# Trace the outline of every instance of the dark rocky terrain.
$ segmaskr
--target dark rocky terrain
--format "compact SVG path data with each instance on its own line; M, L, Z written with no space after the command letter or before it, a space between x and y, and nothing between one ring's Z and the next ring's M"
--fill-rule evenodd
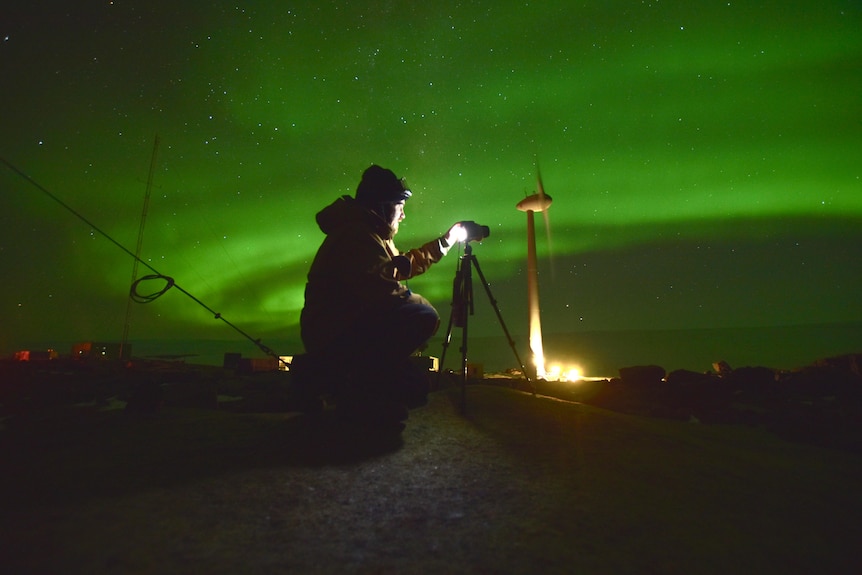
M571 384L539 383L531 390L519 379L502 375L471 382L464 391L449 377L429 397L429 406L412 411L403 434L383 435L342 425L329 410L313 416L291 412L290 380L286 373L243 373L177 363L146 362L130 366L60 362L3 365L0 482L0 561L8 573L573 573L858 573L862 515L858 357L832 358L787 374L764 368L741 368L720 374L668 373L655 365L623 369L618 379Z

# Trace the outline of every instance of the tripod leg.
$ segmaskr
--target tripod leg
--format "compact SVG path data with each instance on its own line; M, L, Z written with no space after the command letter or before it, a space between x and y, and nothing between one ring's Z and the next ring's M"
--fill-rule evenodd
M468 352L468 331L469 317L473 312L472 263L474 260L468 244L466 252L461 263L461 307L462 315L459 317L462 330L461 363L461 405L462 413L466 413L466 389L468 365L467 366Z
M495 311L497 317L510 346L521 369L525 379L533 395L535 396L535 389L526 368L519 355L516 348L515 343L510 334L507 328L495 298L494 298L489 285L482 271L477 258L471 255L473 262L475 268L484 287L486 293Z
M448 347L451 341L452 331L453 326L461 326L463 322L464 312L464 279L462 264L463 258L459 258L453 283L453 287L450 314L445 336L442 347L441 357L438 367L438 389L440 386L440 378L443 371Z
M447 352L451 339L454 313L455 313L454 309L455 303L453 302L444 339L443 342L440 360L438 365L437 382L437 387L439 390L441 383L440 379L443 371Z
M467 372L467 359L468 323L467 314L465 314L462 327L461 366L461 407L462 413L466 413L466 394Z

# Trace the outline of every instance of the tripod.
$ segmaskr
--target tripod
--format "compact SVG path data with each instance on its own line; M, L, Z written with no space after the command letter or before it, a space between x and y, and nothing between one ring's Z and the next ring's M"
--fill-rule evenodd
M473 254L470 242L466 242L464 252L459 260L453 285L452 307L445 337L443 343L438 375L442 372L447 350L451 339L453 325L462 329L461 360L461 397L462 411L466 409L467 351L468 353L468 317L474 313L474 305L472 279L472 269L475 267L487 295L494 309L500 324L531 391L535 397L535 391L527 371L516 349L515 344L506 326L496 301L494 298L477 259Z

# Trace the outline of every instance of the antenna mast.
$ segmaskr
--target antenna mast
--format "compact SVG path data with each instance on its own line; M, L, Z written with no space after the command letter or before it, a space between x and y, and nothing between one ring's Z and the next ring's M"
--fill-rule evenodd
M159 144L159 137L156 133L152 153L140 223L130 285L134 285L137 280L138 268L142 246L144 232L156 163L157 152ZM130 319L132 304L131 292L130 292L127 303L122 340L120 345L119 354L119 359L123 359L126 350L130 324Z

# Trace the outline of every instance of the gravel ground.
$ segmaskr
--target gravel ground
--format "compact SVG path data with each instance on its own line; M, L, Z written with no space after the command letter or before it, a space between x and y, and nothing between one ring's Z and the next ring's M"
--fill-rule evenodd
M857 454L784 441L768 432L747 426L704 425L634 416L493 386L469 386L464 410L457 390L433 392L428 406L412 412L402 436L379 436L339 426L329 413L313 417L284 413L249 413L171 408L146 417L92 408L61 409L0 430L3 543L0 555L4 573L202 573L759 573L859 573L862 462Z

